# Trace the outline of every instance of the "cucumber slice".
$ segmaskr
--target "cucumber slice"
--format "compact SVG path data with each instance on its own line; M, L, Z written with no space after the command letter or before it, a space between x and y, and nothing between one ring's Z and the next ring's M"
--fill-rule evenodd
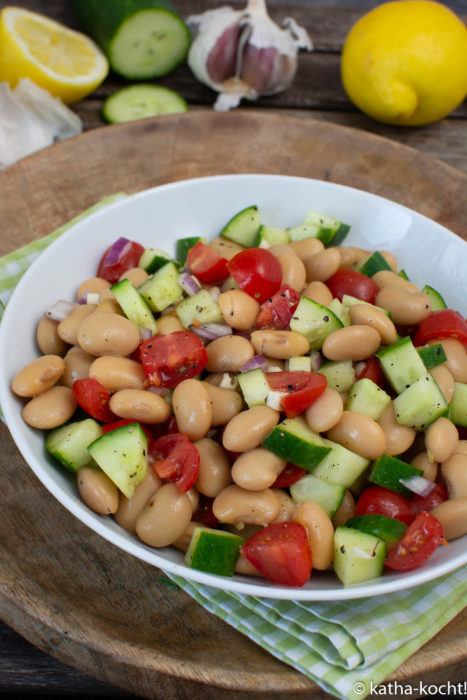
M418 349L419 354L427 370L440 365L447 361L447 357L443 347L441 344L436 344L438 345L428 346L424 348Z
M307 338L310 343L311 350L320 350L325 339L332 332L340 328L344 325L336 315L328 308L302 295L290 323L290 329L303 335Z
M413 476L423 476L423 471L394 457L387 455L381 455L373 464L369 477L369 481L375 484L405 496L409 496L413 493L399 480L404 479L408 479Z
M102 435L102 427L94 420L89 418L85 420L61 426L53 430L48 434L45 442L45 446L48 452L61 462L70 472L74 473L78 472L80 468L90 465L93 461L87 449L89 445Z
M327 308L329 308L338 318L345 327L351 325L350 316L350 307L345 305L336 297L332 299Z
M188 104L178 93L165 87L148 84L138 84L123 88L110 95L105 101L101 112L108 123L121 123L146 118L169 114L179 113L188 111Z
M250 370L237 375L237 379L243 394L244 399L249 408L260 405L266 405L266 399L271 389L261 368Z
M310 430L303 420L297 419L287 419L275 427L263 441L263 445L279 456L309 471L313 470L331 450L330 443L318 434Z
M449 412L450 420L456 425L460 427L467 427L467 384L458 382L455 382L455 390L450 405Z
M392 399L387 393L371 380L366 377L354 383L349 392L346 400L345 407L345 411L353 411L364 414L377 421Z
M257 245L261 224L260 214L256 205L252 205L237 213L229 220L220 233L220 235L246 247L253 247Z
M397 519L377 514L364 514L366 515L355 516L351 518L346 522L345 526L365 532L385 541L388 546L394 545L400 540L408 526Z
M73 0L72 6L81 28L88 34L93 37L108 57L111 68L117 73L131 80L140 80L151 79L163 76L175 69L186 57L190 43L190 32L184 21L174 10L173 6L169 0Z
M139 261L138 266L143 269L149 274L152 274L169 262L176 262L166 252L154 247L148 247L143 253Z
M422 431L438 418L447 414L449 409L446 400L434 378L428 373L418 379L394 400L394 408L397 421L402 424L413 428L417 430Z
M350 225L341 222L330 217L317 212L311 211L305 216L304 225L311 227L314 232L310 235L317 238L322 241L325 247L340 245L347 235L350 230Z
M345 360L343 361L328 361L323 363L319 369L319 373L327 377L327 386L341 393L349 390L355 382L355 369L351 360Z
M170 262L159 269L140 286L138 290L150 309L155 312L160 312L172 304L178 301L183 295L183 290L178 280L178 270L174 262Z
M387 549L387 543L373 535L350 527L341 526L336 528L334 536L334 570L340 581L346 586L382 576Z
M366 258L356 265L355 269L365 275L371 277L378 272L382 270L392 270L390 265L379 251L375 251Z
M408 336L376 353L382 368L389 382L396 392L400 394L411 385L419 378L426 374L426 368L419 354L415 348L410 338Z
M334 484L337 484L345 488L351 487L364 472L371 461L358 455L344 447L330 440L325 440L325 444L331 448L330 452L325 456L313 471L314 476Z
M290 240L288 232L284 229L266 226L262 225L259 231L258 246L267 248L274 245L281 244L287 244Z
M126 317L136 325L139 329L148 328L154 336L157 332L157 325L150 308L134 286L128 279L123 279L115 284L110 288Z
M203 571L222 576L233 576L235 568L244 539L229 532L217 530L199 526L195 528L187 551L185 557L185 563L192 568Z
M206 243L206 238L195 236L178 239L176 242L176 259L181 265L185 264L187 256L189 250L196 245L199 241Z
M446 309L447 305L444 299L439 292L430 286L426 284L421 291L429 298L431 305L432 311Z
M202 289L192 296L182 300L176 306L175 311L184 327L189 328L195 322L200 324L207 323L218 323L222 322L222 315L219 306L209 292L205 289Z
M334 517L343 500L345 492L345 488L339 485L324 480L317 477L312 474L307 474L294 484L290 486L290 493L295 503L311 500L321 506L330 518Z

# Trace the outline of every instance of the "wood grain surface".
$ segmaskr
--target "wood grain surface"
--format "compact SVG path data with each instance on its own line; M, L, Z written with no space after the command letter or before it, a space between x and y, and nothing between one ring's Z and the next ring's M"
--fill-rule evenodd
M0 484L0 618L41 649L73 667L127 691L148 698L166 699L187 697L212 700L258 696L280 700L293 697L328 698L313 682L281 663L201 607L183 592L168 589L159 571L118 550L80 523L55 501L27 467L5 428L1 425ZM31 156L0 173L1 255L49 232L104 196L119 191L134 192L169 181L220 173L259 172L291 174L327 180L365 189L409 206L464 235L467 216L467 176L448 165L402 145L365 132L307 118L288 117L241 109L233 115L202 112L96 129ZM461 615L393 674L396 679L462 680L465 645L466 617Z

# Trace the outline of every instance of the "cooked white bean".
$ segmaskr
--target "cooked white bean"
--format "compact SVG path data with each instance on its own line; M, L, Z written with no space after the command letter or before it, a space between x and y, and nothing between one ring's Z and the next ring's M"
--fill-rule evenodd
M139 422L150 424L161 423L167 420L170 415L170 406L162 397L154 393L148 391L136 389L124 389L118 391L112 395L109 402L109 406L113 413L121 418L133 420Z
M336 361L347 360L358 361L366 359L370 357L374 354L381 344L381 337L377 330L366 325L352 325L334 331L327 336L322 347L322 351L326 358Z
M74 381L88 377L89 369L96 357L84 351L78 346L72 346L65 355L64 359L65 369L60 381L61 384L67 387L72 388Z
M232 482L231 475L231 466L230 461L223 447L215 441L208 438L203 438L194 443L199 452L200 460L199 472L196 482L196 487L200 493L210 498L214 498L226 487Z
M64 424L70 419L76 409L76 403L73 397L71 389L63 386L55 386L50 389L32 398L25 406L22 412L23 420L32 427L40 429L51 429Z
M448 404L449 404L455 392L455 381L449 369L444 365L439 365L429 370L439 387Z
M381 288L377 294L375 300L375 305L390 311L392 319L395 324L408 325L417 325L430 315L431 311L431 304L428 296L420 292L411 292L395 285L388 285Z
M11 388L14 393L22 397L33 397L49 389L56 384L64 372L65 366L64 360L60 357L56 355L43 355L24 366L14 377L11 383Z
M411 465L423 471L423 477L431 481L436 481L438 473L438 463L431 459L428 452L424 451L416 455L411 461Z
M182 536L192 518L192 508L190 499L187 494L178 490L174 484L168 483L160 487L141 512L136 521L136 533L144 543L154 547L164 547L171 544Z
M444 462L454 453L458 440L458 432L456 426L448 419L444 417L440 417L425 430L425 440L427 451L434 461L439 462Z
M272 429L278 424L280 413L267 406L257 406L246 410L233 417L226 426L223 435L223 445L227 450L235 452L245 452L259 446Z
M447 487L450 499L453 499L467 497L467 455L460 453L454 453L447 460L442 463L441 468L442 475Z
M136 521L139 515L161 485L162 481L153 468L149 468L145 478L136 488L132 497L129 498L120 493L119 507L114 516L117 523L130 532L136 533Z
M208 358L206 369L210 372L238 372L243 365L254 356L254 349L251 343L245 338L239 335L230 335L218 338L210 342L206 347Z
M251 335L251 342L257 354L263 354L269 357L277 359L287 359L294 356L301 356L308 352L310 348L309 341L301 334L293 331L279 330L256 330Z
M454 338L445 338L441 339L436 339L428 341L427 345L432 345L441 343L445 351L447 358L447 362L442 366L447 368L456 382L467 383L467 351L462 342Z
M243 403L242 398L236 390L220 388L206 380L204 384L209 396L212 411L211 426L216 427L226 425L233 417L241 412Z
M97 380L112 392L125 388L132 389L142 389L146 379L141 363L124 357L114 356L102 356L94 359L89 369L88 376Z
M331 292L325 283L320 281L315 280L307 284L303 291L302 295L326 307L332 302L333 296Z
M450 541L467 534L467 496L460 498L446 500L437 506L430 512L441 522L446 540Z
M306 259L304 262L306 270L306 280L309 282L317 280L325 283L339 269L341 257L337 248L327 248Z
M415 430L407 426L402 425L397 421L392 400L385 409L377 421L385 433L386 439L386 455L395 456L403 453L410 448L414 441L417 434Z
M95 312L97 306L89 304L76 306L66 318L57 325L57 332L60 338L65 342L71 345L76 345L78 342L78 329L82 321Z
M333 558L333 550L334 528L330 519L322 507L312 501L303 501L297 505L294 516L294 520L302 525L305 529L307 533L312 555L312 565L314 569L321 570L325 570L331 565Z
M327 432L329 438L365 458L370 460L374 460L383 455L386 449L386 437L384 432L380 425L367 415L353 411L344 411L338 423Z
M224 321L232 328L245 331L253 327L257 316L261 307L254 298L239 289L235 289L222 293L220 296L218 302Z
M273 522L280 512L280 502L271 489L267 489L259 491L249 491L236 485L231 485L222 490L214 500L212 506L215 517L221 522L234 525L240 529L244 525L251 524L265 526Z
M339 393L334 389L327 387L321 396L313 402L313 403L305 412L305 417L309 427L314 431L319 433L328 431L338 423L342 416L343 412L343 401Z
M396 327L389 317L380 310L367 304L355 304L350 307L350 320L353 325L366 325L375 329L380 334L382 345L389 345L395 343L398 337Z
M299 292L302 290L305 285L306 279L306 271L304 263L300 259L294 252L289 253L283 253L277 257L282 267L282 285L287 285Z
M49 354L63 356L68 348L68 344L59 337L58 332L58 323L45 316L42 316L36 328L36 338L37 344L42 354L46 355Z
M104 515L112 514L117 511L119 503L119 494L118 489L114 483L102 470L92 467L82 467L77 474L77 484L79 493L85 504L95 512Z
M177 385L172 396L172 405L177 424L180 432L185 433L190 440L198 440L205 436L211 426L212 416L212 407L209 394L205 384L199 380L193 379L186 379Z
M131 321L117 314L105 312L99 312L88 316L79 324L77 335L78 343L83 350L95 356L108 355L115 355L128 356L138 347L141 341L139 329Z
M259 491L271 487L285 467L287 462L276 455L269 450L263 447L258 447L241 454L233 463L231 473L233 481L240 487L253 491Z

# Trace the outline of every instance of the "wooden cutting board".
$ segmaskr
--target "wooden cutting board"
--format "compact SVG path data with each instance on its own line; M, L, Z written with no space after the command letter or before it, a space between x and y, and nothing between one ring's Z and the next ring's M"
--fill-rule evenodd
M146 698L183 697L209 699L249 697L254 692L272 698L327 697L314 683L280 662L221 621L206 612L181 591L172 591L161 583L159 571L122 552L77 521L45 490L24 462L4 425L0 426L0 465L0 617L35 645L73 667ZM443 163L404 146L367 133L315 120L259 113L252 109L228 114L201 112L96 129L33 155L0 173L1 255L46 234L107 195L120 191L134 192L169 181L223 173L259 172L290 174L338 182L371 191L404 204L464 235L467 218L467 176ZM465 648L466 617L460 616L393 674L393 680L418 679L435 682L461 680Z

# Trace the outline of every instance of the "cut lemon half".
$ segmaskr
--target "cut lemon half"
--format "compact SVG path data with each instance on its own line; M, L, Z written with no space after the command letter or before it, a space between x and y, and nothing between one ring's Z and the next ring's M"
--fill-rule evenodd
M0 81L7 81L13 88L21 78L28 78L68 104L78 101L93 91L105 78L108 72L108 63L105 56L93 41L86 36L42 15L16 7L5 7L0 14Z

